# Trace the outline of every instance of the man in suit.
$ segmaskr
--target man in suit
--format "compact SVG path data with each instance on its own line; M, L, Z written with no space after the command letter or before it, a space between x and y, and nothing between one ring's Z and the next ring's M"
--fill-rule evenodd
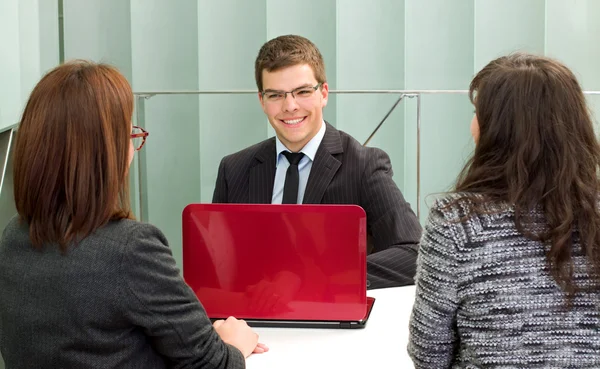
M364 147L349 135L336 129L323 119L323 110L328 100L328 87L322 55L313 43L304 37L289 35L270 40L261 47L255 63L255 72L259 101L277 136L223 158L220 164L212 203L248 203L353 204L361 206L367 214L369 249L367 260L367 285L369 289L413 284L418 244L421 234L421 225L392 178L392 168L388 155L380 149Z

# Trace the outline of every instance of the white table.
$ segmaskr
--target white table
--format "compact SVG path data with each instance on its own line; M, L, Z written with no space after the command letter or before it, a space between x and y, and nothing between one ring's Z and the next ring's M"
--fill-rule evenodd
M412 362L407 353L408 333L408 326L413 303L415 290L413 286L367 291L367 295L377 298L365 329L314 329L292 328L255 328L260 337L259 341L268 345L270 349L268 353L250 356L247 360L247 369L272 368L301 368L305 369L332 368L413 368Z

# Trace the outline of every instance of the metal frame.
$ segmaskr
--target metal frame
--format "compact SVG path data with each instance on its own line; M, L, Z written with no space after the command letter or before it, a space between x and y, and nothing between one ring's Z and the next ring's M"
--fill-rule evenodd
M145 205L148 201L147 181L141 179L147 178L147 159L145 150L141 150L136 152L137 158L137 168L138 176L137 180L138 184L138 207L139 211L138 216L140 221L149 221L149 210ZM151 96L139 95L136 98L136 124L144 129L145 121L145 100Z
M468 90L330 90L329 93L336 94L396 94L400 95L399 99L395 102L391 108L368 138L364 144L365 145L369 142L387 118L400 102L406 97L412 98L416 97L417 101L417 165L416 169L417 173L417 205L416 203L417 216L420 220L421 202L421 186L420 182L421 172L421 95L442 94L468 95ZM145 100L157 95L213 95L236 94L258 94L257 90L173 90L169 91L145 91L133 92L136 98L137 120L136 124L145 129ZM137 153L138 175L138 180L140 220L144 221L148 220L148 210L145 206L148 200L147 185L142 179L147 175L146 156L143 150ZM584 91L584 95L600 95L600 91Z
M258 90L166 90L164 91L144 91L134 92L134 96L140 96L151 97L157 95L184 95L223 94L258 94ZM329 90L329 93L338 94L418 94L468 94L468 90L371 90L368 89L364 90ZM582 92L587 95L600 95L600 90L596 91L591 90Z

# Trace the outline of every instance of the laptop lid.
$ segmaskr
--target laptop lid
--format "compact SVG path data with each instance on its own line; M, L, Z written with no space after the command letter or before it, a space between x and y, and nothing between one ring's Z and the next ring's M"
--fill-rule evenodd
M190 204L183 210L183 276L202 303L210 318L215 319L233 316L264 326L288 326L287 322L313 322L305 326L322 326L329 322L346 322L342 328L351 328L350 322L361 325L368 316L368 307L366 293L366 214L361 207L354 205L282 205L260 204Z

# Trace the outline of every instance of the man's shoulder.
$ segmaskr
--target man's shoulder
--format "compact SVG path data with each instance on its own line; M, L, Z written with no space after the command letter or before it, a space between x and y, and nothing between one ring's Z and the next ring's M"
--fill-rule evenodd
M234 162L238 163L245 161L250 161L260 152L266 151L271 147L275 150L275 139L276 138L272 137L251 146L238 151L234 153L228 155L223 158L223 162L227 163Z
M388 156L386 152L379 148L374 147L364 146L350 134L344 131L335 129L339 134L341 142L345 152L349 154L358 156L360 157L369 158L373 156Z

